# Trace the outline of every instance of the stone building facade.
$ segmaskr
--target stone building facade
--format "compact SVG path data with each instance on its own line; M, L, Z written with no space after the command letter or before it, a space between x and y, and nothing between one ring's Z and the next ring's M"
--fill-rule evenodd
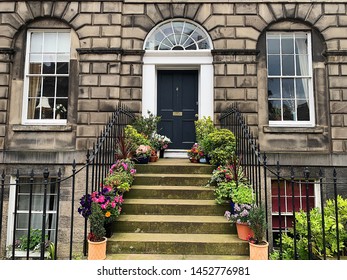
M117 105L125 105L135 113L157 112L157 91L158 71L166 70L175 71L192 70L196 72L197 82L197 113L199 117L212 116L217 125L220 114L231 105L236 103L259 140L262 151L268 152L270 163L275 163L277 159L284 165L301 165L346 166L347 154L347 4L341 0L327 1L272 1L239 0L231 1L192 0L188 1L163 0L43 1L0 1L0 126L1 168L5 169L7 174L14 174L17 168L26 174L34 167L39 170L45 166L54 169L58 165L63 168L63 172L68 173L73 158L80 164L84 163L86 150L91 147ZM205 36L207 43L192 50L181 45L177 37L173 47L167 46L163 50L150 44L160 28L169 26L186 35L193 30L183 31L183 25L201 31L198 36ZM44 117L44 86L40 95L33 94L33 87L38 87L34 76L58 78L54 86L47 84L55 92L51 97L49 109L53 109L48 118ZM58 45L55 54L56 71L47 65L45 55L50 53L49 41L35 41L36 35L40 37L55 33L52 38ZM293 41L295 51L286 53L282 44L284 39ZM63 118L57 117L58 105L63 105L67 111ZM279 87L282 95L269 96L270 87ZM285 71L294 66L296 72L286 76ZM289 100L297 105L290 109L284 105ZM305 104L305 113L298 112L300 102ZM69 34L68 48L63 44L65 34ZM291 56L294 61L284 63L285 55ZM170 34L162 28L162 35L170 39ZM270 60L276 64L276 59L282 59L279 65L268 64ZM274 67L275 74L271 77L269 66ZM270 105L280 110L276 112L268 110ZM43 63L40 71L33 65ZM42 46L41 51L35 53L35 48ZM35 54L40 54L42 58L35 58ZM194 39L198 44L200 37ZM275 48L269 48L270 42Z

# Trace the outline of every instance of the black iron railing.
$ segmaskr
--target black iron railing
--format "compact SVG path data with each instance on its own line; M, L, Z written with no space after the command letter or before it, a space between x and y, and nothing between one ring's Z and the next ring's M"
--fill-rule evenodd
M281 166L279 162L272 166L268 166L266 153L260 153L260 146L240 111L234 106L225 111L220 117L221 127L231 130L236 138L236 154L241 159L244 172L254 189L257 204L264 204L266 211L266 221L268 225L267 238L272 241L270 248L275 249L277 259L288 258L288 236L293 242L293 259L300 259L304 258L311 259L326 259L333 258L340 259L342 254L346 254L347 239L345 235L343 241L340 236L343 227L347 230L346 220L341 220L339 206L339 196L347 197L347 179L341 170L339 178L337 168L331 167L318 168L315 163L310 166ZM329 202L329 212L333 207L333 211L329 217L329 222L326 221L327 217L325 212L327 208L327 202ZM319 216L320 227L317 233L317 215ZM302 254L303 242L306 244ZM311 209L319 209L318 213ZM311 218L311 212L316 216ZM312 225L312 218L316 224ZM298 224L297 218L299 218L300 224ZM299 199L297 192L300 191Z
M37 259L47 259L47 253L46 249L48 245L53 247L51 258L56 259L59 255L59 250L63 251L64 259L72 259L76 248L76 231L83 238L83 254L86 255L87 233L87 219L84 220L84 232L76 230L75 219L77 211L75 198L76 190L76 180L85 184L84 190L78 188L79 193L89 193L93 191L98 190L110 167L115 161L120 138L123 136L125 126L132 123L134 116L126 107L119 107L115 111L93 146L91 150L87 152L85 164L77 165L75 159L72 164L72 174L63 178L60 167L55 175L46 168L37 174L33 169L29 175L21 174L19 170L12 177L16 178L14 183L9 180L10 176L6 176L4 170L1 176L0 184L0 258L8 258L15 259L20 258L29 259L33 258L32 250L29 247L32 237L32 214L39 212L42 219L41 227L39 227L41 236ZM28 208L26 213L27 219L25 227L21 222L21 230L27 232L24 239L27 243L25 253L19 256L14 245L18 241L15 233L18 228L18 219L19 215L24 215L18 203L27 203ZM10 191L12 187L14 195L14 202L13 213L7 212L8 216L12 219L12 245L8 248L5 247L6 242L3 236L5 221L5 202L9 202ZM39 211L33 203L35 186L41 188L42 207ZM59 223L64 218L64 229ZM52 242L47 245L47 238ZM70 211L66 211L66 207L70 207ZM28 199L23 201L24 196ZM21 191L25 189L25 194ZM62 210L62 202L64 206Z

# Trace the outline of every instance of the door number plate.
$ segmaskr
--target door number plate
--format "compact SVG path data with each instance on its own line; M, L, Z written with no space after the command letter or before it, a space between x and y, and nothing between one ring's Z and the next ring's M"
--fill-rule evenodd
M181 112L173 112L173 116L181 116L184 114Z

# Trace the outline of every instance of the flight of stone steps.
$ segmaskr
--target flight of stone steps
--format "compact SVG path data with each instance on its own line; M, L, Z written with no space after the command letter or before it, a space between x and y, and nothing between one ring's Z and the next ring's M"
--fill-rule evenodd
M183 259L194 260L245 259L249 258L248 243L239 239L236 233L236 229L224 218L224 212L228 209L228 205L222 206L215 203L214 198L213 187L205 187L214 168L206 164L191 164L188 159L169 159L165 158L153 163L136 166L137 171L132 189L125 196L125 201L123 205L123 212L115 223L113 236L107 240L107 259L139 260L144 259L162 260Z

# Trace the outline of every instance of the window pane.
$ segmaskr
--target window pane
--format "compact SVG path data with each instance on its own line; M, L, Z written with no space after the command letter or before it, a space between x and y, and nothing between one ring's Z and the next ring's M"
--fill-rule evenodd
M309 88L308 79L296 79L296 97L302 99L307 99L308 101L309 95Z
M282 36L281 46L282 48L282 54L294 54L294 41L291 35L289 36Z
M37 97L41 96L41 77L37 77L33 76L35 77L29 77L29 91L28 93L29 97Z
M67 119L67 117L68 99L57 99L56 102L57 105L56 106L55 118L58 119Z
M42 51L43 33L39 33L33 32L35 33L31 33L30 50L30 52L41 53Z
M298 35L295 41L295 53L298 54L307 54L307 41L306 36L303 38L298 38Z
M57 54L56 59L57 62L69 62L70 56L67 54Z
M282 58L282 74L285 76L291 76L295 75L294 60L294 55L283 55Z
M29 73L32 74L41 74L41 63L30 63L29 68Z
M280 83L280 79L278 78L269 78L268 81L268 95L269 99L276 98L281 98Z
M297 103L297 119L300 121L309 121L309 105L306 100L298 100Z
M281 120L281 101L269 100L268 102L269 116L269 120Z
M63 33L59 32L58 35L58 47L57 52L64 52L68 53L70 49L70 33Z
M55 65L57 65L53 62L44 62L43 65L43 74L55 74Z
M294 79L282 79L282 97L285 98L295 98L294 89Z
M295 100L283 100L283 120L287 120L291 121L295 120Z
M57 77L57 89L56 96L59 97L68 97L68 84L69 80L68 77Z
M69 63L67 62L58 62L57 65L57 74L68 74L68 69Z
M267 40L267 50L268 54L280 54L280 42L279 38L275 39L272 38Z
M268 58L268 75L272 76L277 75L281 75L280 62L280 56L278 55L269 55Z
M48 97L54 97L55 93L55 77L44 77L43 80L43 94L41 95Z
M41 63L42 61L42 54L30 54L30 59L29 57L30 62L34 62Z
M297 55L296 58L296 69L297 73L295 73L299 76L300 75L306 76L309 75L308 62L308 56L306 55Z
M43 52L51 53L55 53L57 50L57 33L44 33L44 45Z

